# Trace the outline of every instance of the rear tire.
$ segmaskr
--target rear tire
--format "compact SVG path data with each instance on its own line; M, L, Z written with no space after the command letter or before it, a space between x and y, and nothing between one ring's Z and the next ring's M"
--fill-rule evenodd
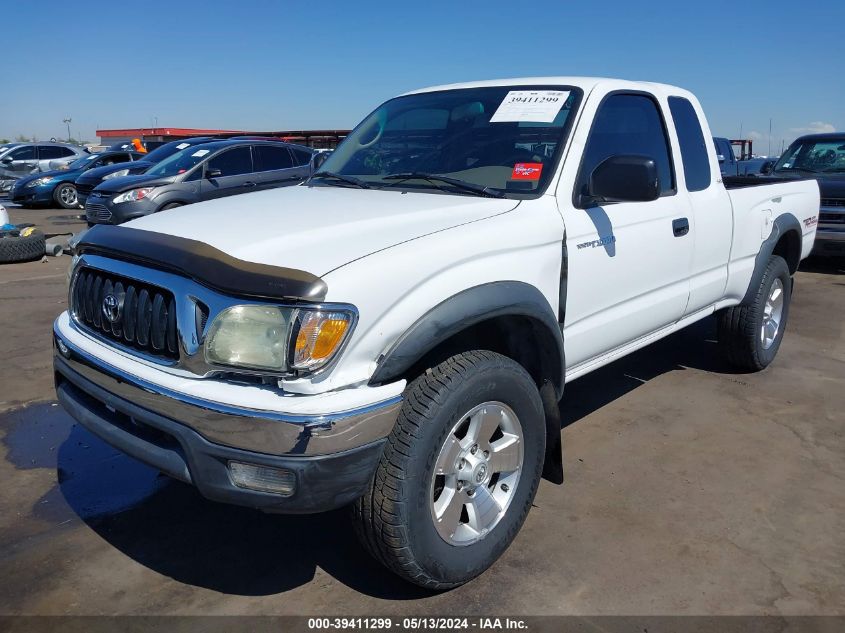
M464 584L490 567L508 547L524 523L539 485L545 449L545 419L540 394L531 376L515 361L490 351L473 351L456 355L422 374L407 387L402 408L367 493L353 505L353 522L363 546L389 569L410 582L432 590L444 590Z
M721 311L718 317L718 338L720 347L728 362L740 368L753 371L762 370L774 360L782 341L787 322L792 291L792 280L787 263L782 257L772 255L770 258L758 288L750 301Z
M60 208L67 209L78 209L79 207L75 185L72 183L62 183L53 190L53 199Z

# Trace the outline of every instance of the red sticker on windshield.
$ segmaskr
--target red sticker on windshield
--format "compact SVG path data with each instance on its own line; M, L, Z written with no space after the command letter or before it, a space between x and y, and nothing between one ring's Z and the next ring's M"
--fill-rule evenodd
M539 180L542 173L543 163L518 163L514 165L511 178L513 180Z

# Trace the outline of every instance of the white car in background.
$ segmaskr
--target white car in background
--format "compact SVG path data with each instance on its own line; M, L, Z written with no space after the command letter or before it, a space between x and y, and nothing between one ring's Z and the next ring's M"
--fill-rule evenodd
M70 144L53 142L24 142L20 143L11 143L0 145L0 192L8 191L15 180L30 174L58 169L89 153L85 148Z

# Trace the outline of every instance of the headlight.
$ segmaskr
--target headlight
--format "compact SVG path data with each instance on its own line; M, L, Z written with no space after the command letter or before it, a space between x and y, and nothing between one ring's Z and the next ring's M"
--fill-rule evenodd
M42 177L29 182L24 186L28 188L39 186L48 184L54 179L51 177Z
M113 198L113 203L120 203L139 200L149 197L154 188L150 187L146 188L135 189L121 194Z
M115 172L108 174L101 179L106 180L113 178L125 176L129 174L129 169L122 169Z
M205 355L207 362L214 364L278 372L293 370L315 370L325 365L337 354L352 328L354 313L346 307L313 309L290 308L266 305L241 305L227 308L218 315L212 324L205 345Z

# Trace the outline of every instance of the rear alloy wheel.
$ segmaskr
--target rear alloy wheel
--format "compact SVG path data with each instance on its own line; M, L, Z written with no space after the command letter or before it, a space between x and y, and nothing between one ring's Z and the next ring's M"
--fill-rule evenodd
M718 338L720 347L730 363L745 370L758 371L768 366L774 359L782 341L788 318L792 287L792 281L789 268L785 260L778 256L771 256L758 287L748 302L722 310L718 315Z
M62 183L54 190L53 197L54 201L62 208L67 209L77 209L79 206L75 185L71 183Z

